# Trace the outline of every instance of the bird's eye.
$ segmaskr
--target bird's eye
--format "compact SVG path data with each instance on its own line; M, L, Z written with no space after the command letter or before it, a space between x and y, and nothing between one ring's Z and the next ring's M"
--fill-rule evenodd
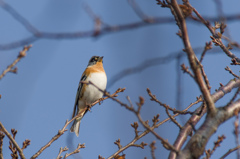
M97 59L99 58L95 57L95 61L99 60Z

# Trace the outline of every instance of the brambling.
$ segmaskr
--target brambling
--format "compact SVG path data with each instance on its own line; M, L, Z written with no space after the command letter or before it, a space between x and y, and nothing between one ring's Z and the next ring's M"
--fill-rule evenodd
M89 82L90 81L102 90L106 90L107 81L107 77L103 67L103 57L95 56L93 56L89 61L87 68L86 68L81 77L78 88L75 100L74 108L72 116L72 118L76 115L78 115L81 111L82 110L86 108L86 107L102 97L103 96L103 92L99 91L95 86L89 84L89 85L81 83L81 81ZM86 111L81 113L80 117L76 118L74 122L71 127L70 132L75 132L76 135L79 136L79 132L80 124L81 120L88 110L87 108Z

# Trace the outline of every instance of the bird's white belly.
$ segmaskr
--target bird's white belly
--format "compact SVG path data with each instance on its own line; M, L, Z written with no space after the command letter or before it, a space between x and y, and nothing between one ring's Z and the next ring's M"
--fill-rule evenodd
M84 93L83 98L87 104L90 104L94 102L103 96L103 92L99 91L96 87L90 84L91 85L88 85ZM106 74L100 73L93 73L86 79L86 83L87 82L91 81L93 83L99 88L104 91L106 88L107 83L107 79Z

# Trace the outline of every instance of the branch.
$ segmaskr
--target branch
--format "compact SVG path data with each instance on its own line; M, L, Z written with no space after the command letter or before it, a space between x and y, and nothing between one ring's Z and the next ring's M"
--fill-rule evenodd
M17 72L17 68L14 68L13 70L13 68L22 58L26 56L26 52L33 46L31 45L27 46L24 46L23 50L19 52L19 55L18 55L16 60L10 65L7 67L7 70L6 68L0 76L0 81L8 72L12 72L16 73Z
M193 8L187 0L186 4L189 8L190 7L200 20L209 30L211 32L212 36L210 36L212 40L215 44L215 45L220 46L220 47L225 53L225 54L233 59L233 58L236 59L237 62L240 62L240 59L234 54L230 51L228 47L225 46L222 42L221 37L224 29L222 29L221 34L219 31L218 33L214 30L218 29L216 27L212 27L210 23L211 22L206 21L197 11L194 7Z
M173 11L172 12L175 17L175 18L180 30L181 30L183 43L185 48L184 50L187 54L190 65L195 77L195 81L196 81L202 94L203 94L203 97L206 102L209 114L215 114L216 112L215 104L214 103L211 97L211 95L206 83L203 78L201 67L199 65L200 62L198 60L191 46L187 30L187 27L185 19L179 6L176 0L171 0L171 3L170 3L173 9ZM188 6L191 8L193 7Z
M5 136L4 133L3 134L0 130L0 159L3 159L3 154L2 150L4 149L2 149L3 145L3 140Z
M224 159L225 158L230 154L235 151L240 149L240 145L236 147L228 150L228 152L223 155L220 159Z
M211 42L206 42L204 49L201 55L200 61L202 64L203 59L205 55L208 50L212 49L212 42L210 41Z
M51 33L42 31L37 28L33 25L23 16L19 13L10 5L3 0L0 0L0 6L8 13L17 21L28 31L32 34L32 35L26 38L24 38L20 40L6 44L1 44L0 46L0 50L7 50L27 45L41 39L68 39L81 38L94 37L111 33L116 32L133 29L136 28L148 26L156 24L160 24L173 23L174 19L171 17L147 17L147 23L145 17L143 20L135 22L125 24L121 25L109 26L105 26L100 29L96 29L96 25L99 28L100 25L97 25L96 20L95 18L95 28L91 30L87 31L68 32L66 33ZM238 14L232 14L234 15L229 15L224 18L229 22L232 21L240 20L240 15ZM219 17L204 17L207 19L212 22L219 21ZM188 21L196 23L200 22L199 20L193 19L188 18ZM89 10L86 12L90 14ZM143 14L138 12L137 14ZM132 8L136 10L136 5L135 8ZM105 23L100 23L103 24ZM97 32L98 34L95 33Z
M62 158L61 153L68 150L68 148L66 147L62 148L62 146L59 151L58 155L56 159L61 159Z
M235 77L238 78L240 78L239 76L234 73L233 72L228 66L224 69L227 71Z
M218 147L220 147L220 145L222 142L226 137L223 135L222 136L218 136L218 140L214 142L214 146L212 150L210 149L205 151L206 155L206 158L209 159Z
M190 159L195 158L199 158L203 153L205 149L205 147L210 137L216 132L218 127L227 120L235 115L235 111L240 109L240 99L228 106L222 107L217 108L217 112L216 112L215 116L207 115L207 116L204 122L201 126L191 138L190 140L182 151L180 151L178 158Z
M47 148L55 141L64 134L67 130L68 129L66 129L69 124L77 118L90 107L92 107L98 103L108 98L106 98L107 97L100 99L90 105L79 112L79 114L74 117L70 120L68 121L67 119L66 122L62 129L58 131L58 133L45 145L36 153L31 157L31 159L35 159L36 158ZM108 97L109 98L110 97L117 96L117 93L122 92L126 89L118 89L117 91Z
M152 159L156 159L155 154L156 145L155 147L156 141L154 141L149 145L151 149L151 151Z
M65 159L70 156L74 154L79 153L81 148L85 148L85 145L83 144L78 144L77 148L75 150L68 154L68 153L65 154L64 159Z
M196 125L198 122L206 112L206 107L205 109L204 105L201 105L200 107L196 109L196 113L191 116L186 124L184 125L182 130L180 130L179 134L176 140L175 139L174 147L179 151L185 142L187 138L192 132L192 125ZM233 87L234 88L240 87L240 80L236 79L234 80L230 80L226 85L221 87L214 93L211 96L214 101L215 102L216 102L223 97L223 96L232 91ZM170 159L176 158L176 154L171 152L169 156ZM202 113L199 113L200 112Z
M1 130L9 139L16 148L21 158L21 159L25 159L25 157L22 150L19 146L15 140L11 135L6 129L0 121L0 126Z

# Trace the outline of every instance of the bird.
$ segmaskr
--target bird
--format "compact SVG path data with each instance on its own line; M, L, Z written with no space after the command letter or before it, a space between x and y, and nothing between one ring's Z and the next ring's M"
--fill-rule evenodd
M83 73L80 80L78 87L73 111L72 118L79 114L80 115L80 116L75 119L70 129L70 132L75 132L75 133L77 137L79 136L79 132L81 120L88 110L86 107L99 99L103 97L103 91L105 91L107 84L107 77L105 71L103 67L103 56L92 56L88 63L87 67ZM85 83L82 83L82 81L87 82L91 81L94 85L89 84ZM79 113L81 112L81 116ZM98 90L101 89L102 91ZM87 109L84 111L82 110Z

